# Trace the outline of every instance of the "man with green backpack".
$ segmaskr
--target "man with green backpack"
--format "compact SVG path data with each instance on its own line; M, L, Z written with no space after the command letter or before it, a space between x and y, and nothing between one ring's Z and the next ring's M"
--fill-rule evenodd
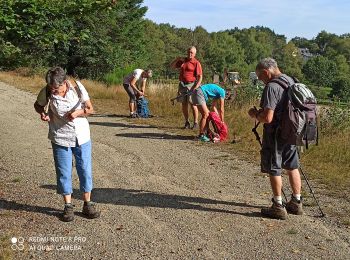
M281 85L277 80L283 80L287 85L291 86L295 84L294 80L280 71L275 60L271 58L264 58L256 65L256 73L259 79L265 83L265 87L262 96L259 110L254 107L248 111L249 116L253 118L259 122L264 123L262 147L261 152L261 172L269 174L271 187L273 192L272 206L261 210L262 215L266 217L278 219L287 219L287 212L291 214L299 215L303 214L301 191L301 179L299 169L299 158L297 150L296 143L288 141L282 138L281 125L286 105L288 101L288 90ZM285 169L288 175L292 191L292 195L290 200L285 205L282 200L282 179L281 175L282 169Z

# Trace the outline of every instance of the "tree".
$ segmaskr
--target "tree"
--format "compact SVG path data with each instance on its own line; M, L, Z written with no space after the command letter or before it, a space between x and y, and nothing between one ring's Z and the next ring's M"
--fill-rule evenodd
M162 32L159 26L149 20L145 20L145 27L147 27L147 30L145 34L145 48L147 51L144 58L144 66L153 69L155 76L160 75L164 75L165 71L164 68L166 65L166 55L165 44L162 39Z
M307 80L311 82L320 86L331 86L333 82L338 75L337 67L335 63L327 58L326 58L322 56L317 56L307 61L302 70Z
M305 38L299 37L295 37L290 41L294 43L296 47L301 48L305 48L309 49L310 52L314 54L319 53L320 50L318 45L317 44L314 40L309 40Z
M204 64L208 67L208 72L214 73L214 71L223 72L225 68L241 72L242 64L244 64L244 51L240 43L233 37L227 32L219 32L217 33L212 33L211 38L211 43L206 50L206 55L204 60Z
M0 4L0 47L4 47L0 52L0 56L6 60L0 60L0 66L7 68L19 66L46 66L61 65L71 72L75 72L84 77L99 78L116 66L122 66L128 63L135 55L141 57L145 52L143 38L143 16L148 8L141 6L142 0L122 0L118 1L102 0L78 0L74 1L52 0L2 0Z
M303 77L303 75L301 70L302 64L302 58L296 47L293 42L290 42L286 45L285 45L281 52L280 59L277 59L280 69L285 73L292 76L297 77L300 81Z
M350 100L350 78L342 76L342 77L337 78L333 83L332 86L332 90L331 95L339 97L342 100L349 102Z

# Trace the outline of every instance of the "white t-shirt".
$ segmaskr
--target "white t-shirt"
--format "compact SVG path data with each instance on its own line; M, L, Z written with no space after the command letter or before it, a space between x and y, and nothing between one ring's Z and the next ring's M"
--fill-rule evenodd
M79 89L76 90L72 84L68 81L69 89L64 97L57 95L50 95L49 112L50 121L49 122L49 131L48 138L55 144L66 147L75 147L77 143L80 145L90 141L90 130L88 120L84 117L78 117L71 121L64 117L68 112L84 108L83 103L90 99L85 87L81 83L77 81ZM44 106L47 104L46 91L46 86L38 93L37 102L40 106ZM77 93L80 89L81 95L80 100Z
M142 81L147 79L145 78L141 78L141 76L141 75L144 70L140 69L135 69L131 74L127 75L124 79L123 84L130 84L134 77L135 78L137 82L138 81L141 79Z

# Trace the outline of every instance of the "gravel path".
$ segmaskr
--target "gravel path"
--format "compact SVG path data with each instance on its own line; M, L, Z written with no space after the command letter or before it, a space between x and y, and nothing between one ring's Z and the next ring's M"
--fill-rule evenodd
M41 122L33 107L35 96L0 82L0 228L3 250L16 259L303 259L350 259L350 230L339 224L335 217L319 218L317 208L312 205L312 198L305 198L310 206L305 208L306 214L302 216L291 216L285 221L272 220L259 217L261 207L269 205L270 191L268 178L259 173L258 165L247 162L236 156L233 149L230 153L218 149L215 144L202 144L194 141L192 136L181 136L143 125L137 125L122 118L103 115L96 115L89 118L92 133L94 185L93 200L97 202L102 212L101 219L87 220L80 214L82 203L76 174L74 172L74 200L76 216L72 223L61 222L58 217L63 205L61 197L55 193L56 183L51 146L47 138L47 123ZM341 207L350 207L346 200L341 205L333 198L321 197L320 201L326 212L341 211ZM12 251L10 240L14 236L18 242L12 244ZM322 193L322 189L315 189L317 195Z

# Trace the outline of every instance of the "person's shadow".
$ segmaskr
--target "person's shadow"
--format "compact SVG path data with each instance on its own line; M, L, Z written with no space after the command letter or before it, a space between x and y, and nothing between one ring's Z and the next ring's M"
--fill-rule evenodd
M260 217L260 212L242 212L219 208L214 206L223 205L244 208L255 208L260 209L261 207L238 202L230 202L205 198L170 194L156 193L151 191L130 189L110 188L95 188L93 191L93 201L98 203L130 206L139 207L169 208L180 210L187 209L211 212L225 213L230 214L236 214L251 217ZM82 193L78 190L74 188L73 194L74 198L81 199ZM42 185L41 187L49 189L56 190L56 185ZM213 205L213 208L207 205Z
M139 125L129 124L117 122L97 122L89 121L89 124L92 125L102 126L111 127L116 127L128 129L131 128L143 128L147 129L147 128L151 129L155 129L156 128L155 126L145 125Z
M160 139L173 140L195 140L195 138L194 136L170 134L162 133L122 133L114 135L120 137L132 138L153 139L157 139L162 140Z
M22 211L39 213L44 214L51 216L59 217L62 210L59 210L54 208L48 207L38 206L23 204L19 203L15 201L11 201L3 199L0 199L0 211L3 210L15 210Z

